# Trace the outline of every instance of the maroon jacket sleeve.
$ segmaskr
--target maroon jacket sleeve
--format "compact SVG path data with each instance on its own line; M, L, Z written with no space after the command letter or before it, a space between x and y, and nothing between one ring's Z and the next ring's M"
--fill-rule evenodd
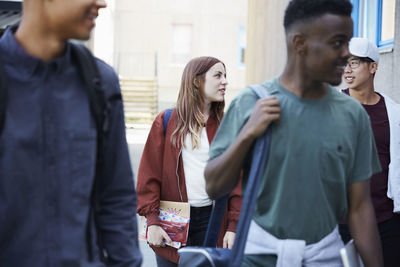
M138 214L147 218L148 225L159 225L159 213L160 193L163 163L164 141L165 140L164 136L163 123L164 111L157 116L152 125L145 145L141 159L138 172L137 187L138 206L137 209Z
M226 231L236 232L236 227L239 220L241 206L242 204L242 189L241 185L242 183L240 178L237 185L232 192L228 201L228 222Z

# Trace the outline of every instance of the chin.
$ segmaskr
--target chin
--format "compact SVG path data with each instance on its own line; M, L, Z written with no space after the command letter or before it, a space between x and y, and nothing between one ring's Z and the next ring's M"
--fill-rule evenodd
M73 36L69 38L74 39L82 41L87 41L89 40L91 36L91 32L90 31L88 32L83 32L77 33Z

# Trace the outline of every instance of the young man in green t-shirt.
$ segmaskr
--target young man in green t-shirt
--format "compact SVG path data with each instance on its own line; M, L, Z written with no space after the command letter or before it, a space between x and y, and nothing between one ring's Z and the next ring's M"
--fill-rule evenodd
M351 4L345 0L292 0L286 9L284 22L288 55L285 69L279 77L262 84L272 97L260 99L247 87L234 99L221 125L210 149L210 159L205 172L208 194L214 199L229 192L236 185L241 170L255 140L267 127L271 126L271 142L268 161L258 195L257 204L246 245L243 266L274 266L295 252L289 250L284 253L270 252L278 247L274 239L288 239L308 245L300 251L300 265L311 266L341 266L339 251L343 244L337 231L337 223L347 216L355 244L366 266L382 266L382 258L374 214L369 194L369 177L380 170L379 162L368 116L359 103L329 86L339 84L349 55L348 42L352 36Z

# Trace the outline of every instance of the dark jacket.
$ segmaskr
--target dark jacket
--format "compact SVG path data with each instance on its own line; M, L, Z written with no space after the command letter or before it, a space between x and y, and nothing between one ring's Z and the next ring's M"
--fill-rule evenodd
M81 266L105 266L99 259L100 251L94 254L94 261L88 262L86 238L91 191L93 187L96 165L97 133L84 82L75 62L71 56L71 46L67 43L64 55L47 63L27 54L15 39L12 30L7 30L0 40L0 57L4 67L8 83L7 113L4 126L0 136L0 266L37 267ZM106 95L110 105L110 129L104 144L102 174L99 178L99 202L98 224L104 248L108 255L109 266L135 267L141 265L141 256L138 246L136 216L136 196L126 140L122 100L113 96L120 95L118 78L114 71L105 63L97 60Z
M163 124L164 112L161 112L156 118L151 128L142 156L139 168L137 189L138 197L138 214L146 217L148 221L148 225L159 225L159 221L158 217L159 213L159 201L162 200L182 202L188 202L183 164L181 152L181 147L176 148L171 145L170 140L176 120L175 111L171 115L168 125L165 136ZM241 204L241 189L240 182L231 195L221 229L218 245L222 246L222 239L226 231L235 231L239 216ZM179 259L178 257L177 250L171 247L160 248L152 247L156 254L164 258L177 263ZM206 124L206 130L210 144L214 137L218 127L216 120L210 116Z

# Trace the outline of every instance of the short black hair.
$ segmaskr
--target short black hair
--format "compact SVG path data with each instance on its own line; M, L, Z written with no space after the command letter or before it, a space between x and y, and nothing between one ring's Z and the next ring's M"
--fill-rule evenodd
M298 22L303 22L309 20L315 19L324 15L328 13L331 14L345 16L351 16L352 9L352 5L349 0L292 0L288 5L285 11L284 22L284 26L286 31L294 24Z

